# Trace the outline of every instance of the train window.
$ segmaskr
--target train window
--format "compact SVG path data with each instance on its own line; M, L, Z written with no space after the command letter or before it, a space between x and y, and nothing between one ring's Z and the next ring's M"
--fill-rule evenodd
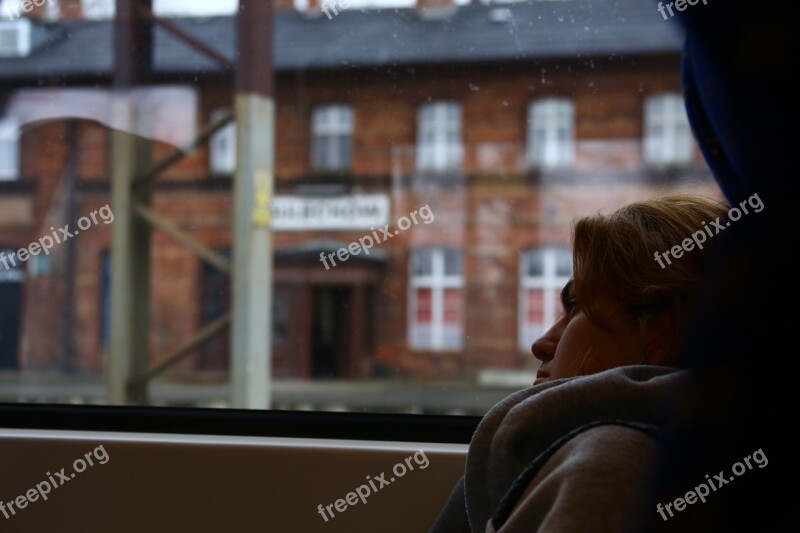
M319 0L144 0L118 3L111 1L1 3L0 46L0 402L402 413L482 415L498 400L535 379L538 364L529 346L560 314L559 292L571 275L570 231L573 218L675 190L723 198L691 135L681 91L683 32L679 20L665 20L653 4L644 1L354 0L346 5Z

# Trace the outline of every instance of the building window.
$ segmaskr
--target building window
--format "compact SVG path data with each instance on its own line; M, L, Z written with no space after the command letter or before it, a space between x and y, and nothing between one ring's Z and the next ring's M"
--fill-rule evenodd
M419 111L416 162L418 171L429 171L438 172L460 170L462 165L463 146L461 138L462 120L461 106L453 102L435 102L421 106Z
M454 248L427 248L412 251L411 263L409 309L409 343L412 348L440 350L461 348L463 343L463 323L464 309L462 253Z
M44 5L45 8L43 14L42 18L46 21L51 22L57 21L60 17L60 0L48 0Z
M216 132L210 139L210 148L209 163L210 169L213 174L233 174L236 169L236 153L237 149L236 138L236 126L235 121L232 121ZM210 117L212 123L219 120L231 111L228 109L218 109L213 112Z
M574 160L574 103L567 99L549 98L531 103L528 113L527 155L530 166L539 167L554 167L571 165Z
M351 157L353 126L353 112L351 107L346 105L328 105L314 109L312 119L312 138L311 153L313 170L325 171L349 169L351 165Z
M41 253L30 257L29 266L29 273L31 277L49 276L52 272L52 256L48 254L43 254Z
M22 9L24 4L21 0L15 3L7 3L15 6L8 9L4 9L2 13L9 18L14 20L0 20L0 57L26 57L31 52L31 21L27 18L19 18L24 12Z
M16 122L10 119L0 120L0 180L16 180L19 176L19 128Z
M115 0L82 0L81 3L82 17L89 19L108 19L114 17L115 13Z
M560 296L561 291L572 275L572 255L570 249L558 247L542 247L526 251L521 256L520 271L519 318L519 340L520 348L525 351L530 350L531 344L552 326L562 311Z
M683 99L679 94L665 94L647 98L644 111L644 160L650 164L672 164L687 163L691 160L692 152L692 137Z
M18 257L15 250L8 248L0 248L0 283L18 283L23 281L24 277L24 264Z

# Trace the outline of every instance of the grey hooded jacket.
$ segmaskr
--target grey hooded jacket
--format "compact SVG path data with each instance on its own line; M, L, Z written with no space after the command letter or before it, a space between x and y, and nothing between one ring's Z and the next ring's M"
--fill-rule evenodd
M687 380L687 373L670 368L639 365L616 368L593 375L551 381L519 391L498 403L485 416L474 433L467 456L465 470L429 533L604 532L622 533L636 531L644 520L651 521L655 509L643 509L650 475L660 446L657 435L667 422L669 401L677 396Z

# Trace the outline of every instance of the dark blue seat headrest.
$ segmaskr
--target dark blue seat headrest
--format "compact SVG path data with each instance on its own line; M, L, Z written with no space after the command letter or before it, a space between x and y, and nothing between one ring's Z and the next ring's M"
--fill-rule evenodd
M719 186L730 203L735 206L757 193L764 205L763 211L746 215L715 238L712 265L702 285L698 309L684 352L684 360L694 371L695 378L680 406L654 491L652 519L645 531L788 531L794 523L792 492L779 487L791 486L796 455L783 425L794 423L783 414L797 404L793 359L798 358L793 332L797 327L793 285L798 267L793 261L794 231L789 212L799 153L796 87L788 80L796 62L797 19L790 1L759 3L737 0L710 0L689 5L675 19L686 27L686 37L682 67L683 88L689 120L699 146ZM664 525L654 510L657 503L668 504L706 479L721 472L733 481L712 494L706 502L690 506ZM770 460L766 467L749 469L739 477L731 475L735 464L759 449Z

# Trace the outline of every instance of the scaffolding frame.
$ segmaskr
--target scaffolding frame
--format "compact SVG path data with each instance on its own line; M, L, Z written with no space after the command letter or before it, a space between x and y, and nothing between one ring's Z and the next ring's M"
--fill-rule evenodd
M236 21L236 63L172 22L154 15L151 0L117 0L114 27L114 130L112 134L111 198L115 214L111 242L111 321L108 399L111 404L148 404L150 382L225 329L231 327L231 406L239 408L270 408L271 350L272 252L270 205L274 183L273 18L273 0L240 0ZM153 38L155 25L235 74L235 111L205 126L187 146L177 148L152 166L152 142L126 132L135 131L136 105L131 96L131 89L154 80L154 55ZM158 229L208 263L231 276L233 286L231 312L209 324L151 366L149 349L150 229ZM236 118L237 133L237 166L233 186L233 257L232 262L190 236L170 220L154 212L151 205L154 183L160 176Z

